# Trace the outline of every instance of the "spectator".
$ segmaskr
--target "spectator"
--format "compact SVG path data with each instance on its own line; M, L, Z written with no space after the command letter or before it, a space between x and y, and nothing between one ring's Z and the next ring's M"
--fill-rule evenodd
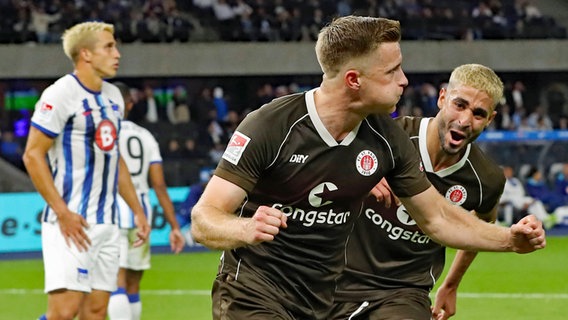
M52 14L46 13L44 5L36 6L32 4L30 7L31 13L31 22L33 30L35 30L36 37L38 42L43 44L48 43L54 42L56 41L49 31L50 24L55 22L59 20L61 16L59 13Z
M213 101L213 96L210 88L206 86L201 89L199 96L195 100L190 106L190 112L192 121L196 123L201 127L206 127L211 119L216 119L216 107Z
M172 97L167 103L167 112L168 118L170 123L175 124L182 124L189 123L191 118L187 98L187 92L184 86L179 85L174 88L173 92Z
M552 212L558 207L562 206L563 204L562 198L551 190L548 185L541 170L534 166L532 166L527 175L526 184L526 190L528 195L536 199L539 199L545 206L548 212Z
M184 43L189 41L190 37L190 33L194 28L193 24L188 20L186 16L181 13L176 7L171 7L164 18L165 36L166 42L170 42L177 41Z
M558 124L557 129L560 130L568 130L568 115L564 114L562 114L558 120Z
M564 163L562 167L562 171L557 174L554 180L555 182L555 189L557 194L561 195L564 199L564 203L568 205L568 163Z
M520 108L525 108L526 95L525 92L526 89L524 83L518 80L512 84L507 82L504 93L506 102L510 105L513 110L517 110Z
M144 85L144 99L142 103L146 106L142 108L146 110L146 121L150 123L155 123L159 121L159 103L154 95L154 89L149 85Z
M226 120L229 109L227 101L225 97L224 96L224 91L222 87L217 86L213 90L213 102L216 108L216 116L217 114L216 120L220 122L224 122Z
M520 218L528 213L535 215L539 220L543 221L544 226L548 229L554 226L555 223L553 217L549 215L542 201L539 200L527 194L526 190L521 180L515 176L513 168L509 166L503 166L503 172L506 178L506 181L503 193L500 200L500 204L503 208L501 221L508 225L510 225L517 222Z
M544 107L539 105L535 109L528 117L527 121L529 126L534 129L539 130L552 130L553 126L552 121L549 116L548 116Z
M562 199L563 205L559 207L555 210L556 219L557 223L567 224L566 218L568 218L568 163L564 163L561 171L555 178L555 191Z

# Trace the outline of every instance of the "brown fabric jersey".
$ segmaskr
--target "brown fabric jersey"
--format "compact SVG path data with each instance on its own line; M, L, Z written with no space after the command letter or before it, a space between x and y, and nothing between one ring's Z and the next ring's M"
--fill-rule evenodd
M338 281L337 301L361 301L367 299L372 300L376 292L384 289L413 288L431 289L443 270L445 259L445 248L434 242L420 230L403 206L386 208L371 196L366 200L363 211L356 223L346 249L347 266ZM487 157L475 143L469 145L464 157L457 164L434 173L426 145L426 129L429 118L420 118L404 117L396 120L410 136L415 148L419 151L423 167L431 183L447 200L468 210L474 210L480 214L489 213L498 202L504 186L505 179L500 167Z
M247 299L259 295L280 304L297 319L325 319L331 304L337 276L344 266L344 250L347 238L360 211L363 200L383 176L388 176L393 189L402 196L411 196L427 189L430 185L420 167L417 155L405 132L388 116L370 116L340 142L335 141L323 125L315 108L312 91L277 99L246 116L231 139L215 174L247 190L247 198L237 215L250 218L261 204L282 210L288 217L288 227L281 230L274 240L257 245L224 251L217 278L234 278L240 294ZM228 299L239 299L232 290L226 290L233 293ZM256 308L247 302L246 308ZM222 297L224 304L228 297Z

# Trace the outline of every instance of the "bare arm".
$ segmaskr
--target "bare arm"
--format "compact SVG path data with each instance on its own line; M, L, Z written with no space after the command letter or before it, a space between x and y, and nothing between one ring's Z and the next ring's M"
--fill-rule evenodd
M248 245L252 245L271 240L279 233L280 227L286 228L286 216L279 210L265 206L260 206L252 217L248 218L239 217L234 213L241 205L246 196L246 191L234 184L217 176L213 176L207 185L200 199L194 207L191 213L192 221L192 235L196 241L212 249L230 249Z
M155 192L159 202L164 212L164 215L171 228L169 238L171 250L176 254L182 251L185 244L185 239L181 233L179 225L175 217L175 209L167 191L167 187L164 176L162 164L160 163L152 163L149 168L149 177L151 185Z
M85 219L80 215L70 210L56 188L53 179L46 157L48 151L54 143L53 139L44 134L34 127L31 127L23 157L23 161L31 179L36 189L41 195L48 205L56 213L59 223L60 229L68 246L70 240L76 245L79 250L87 250L91 242L84 229L88 225Z
M423 192L412 197L400 199L421 229L435 241L443 245L460 249L474 251L490 251L526 253L544 248L546 244L544 230L541 223L533 216L528 216L509 228L486 223L466 212L463 208L451 204L447 201L432 186Z
M433 318L437 320L444 320L456 314L457 291L460 283L464 275L474 260L478 252L470 251L458 250L447 275L437 291L434 306L432 310ZM479 214L475 213L478 217L489 223L493 223L497 216L498 205L496 205L489 214Z
M134 213L135 219L135 223L138 229L137 234L139 238L134 244L134 246L139 246L145 242L148 238L150 228L147 221L142 207L139 201L126 164L120 155L119 162L118 187L119 193Z

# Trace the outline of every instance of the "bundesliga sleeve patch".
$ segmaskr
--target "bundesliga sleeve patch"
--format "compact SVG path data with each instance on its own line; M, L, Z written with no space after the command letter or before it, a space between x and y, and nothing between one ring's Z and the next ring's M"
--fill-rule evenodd
M47 121L51 120L54 111L53 109L54 107L44 102L42 102L38 112L39 116L44 120Z
M232 135L232 136L224 153L222 157L224 159L235 165L237 165L243 153L251 139L247 136L237 131Z

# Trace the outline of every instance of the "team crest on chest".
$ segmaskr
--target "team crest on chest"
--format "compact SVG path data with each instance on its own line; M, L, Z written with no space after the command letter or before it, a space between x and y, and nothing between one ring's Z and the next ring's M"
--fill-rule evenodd
M467 192L465 188L463 186L459 185L455 185L448 189L445 195L445 198L453 204L457 205L461 205L466 201L467 197Z
M364 176L369 176L373 174L377 170L378 166L378 159L374 153L368 150L362 150L358 155L356 159L356 167L359 173Z
M97 127L95 134L95 142L98 147L103 151L107 152L112 150L116 144L117 138L117 132L116 128L111 120L106 119L101 121Z

